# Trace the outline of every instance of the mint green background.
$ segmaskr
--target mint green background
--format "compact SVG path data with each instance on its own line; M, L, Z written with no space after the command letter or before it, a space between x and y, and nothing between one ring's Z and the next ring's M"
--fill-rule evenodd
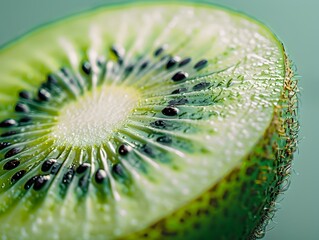
M257 18L270 26L285 44L290 56L298 67L298 74L302 76L300 83L301 97L300 104L301 126L299 150L296 156L293 166L294 171L292 175L290 189L278 199L278 206L279 210L270 224L265 239L279 240L283 239L310 240L319 239L319 156L315 153L319 148L319 133L318 128L319 106L319 63L318 59L319 53L318 47L319 37L319 0L210 0L213 2L239 10ZM21 34L39 25L71 14L98 6L110 2L103 0L4 0L0 0L0 46Z

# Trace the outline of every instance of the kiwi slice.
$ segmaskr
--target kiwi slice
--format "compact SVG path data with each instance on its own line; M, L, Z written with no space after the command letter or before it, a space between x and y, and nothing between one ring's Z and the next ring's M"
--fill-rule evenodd
M283 46L269 29L257 21L238 13L209 5L186 3L147 3L111 6L58 22L42 28L3 47L0 52L0 223L0 239L247 239L263 236L264 228L273 211L276 197L283 189L290 170L290 163L295 150L298 129L297 112L297 83Z

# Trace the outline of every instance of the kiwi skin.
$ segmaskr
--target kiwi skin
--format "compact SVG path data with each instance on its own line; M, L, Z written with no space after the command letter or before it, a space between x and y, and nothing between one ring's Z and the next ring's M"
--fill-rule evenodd
M278 195L287 189L291 170L291 163L293 155L297 148L297 143L299 127L298 116L298 80L294 75L291 62L285 54L285 79L280 101L274 108L274 112L271 124L254 148L254 150L223 178L199 197L142 231L132 234L124 239L213 239L251 239L262 238L265 234L266 227L276 210L275 205Z

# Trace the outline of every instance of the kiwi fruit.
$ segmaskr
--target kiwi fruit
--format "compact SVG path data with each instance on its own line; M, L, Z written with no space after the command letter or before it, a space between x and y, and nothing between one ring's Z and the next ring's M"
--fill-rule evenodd
M269 29L259 22L240 13L207 4L187 3L133 3L103 7L41 28L1 47L0 54L0 232L1 239L245 239L263 237L266 225L274 214L276 197L285 189L297 143L298 125L298 94L297 81L283 45Z

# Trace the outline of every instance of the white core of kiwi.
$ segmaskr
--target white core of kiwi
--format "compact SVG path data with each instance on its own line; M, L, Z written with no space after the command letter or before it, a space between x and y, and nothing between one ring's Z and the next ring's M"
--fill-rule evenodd
M68 145L81 147L99 145L106 141L116 128L121 125L137 103L138 99L138 91L133 88L124 85L118 86L106 85L92 92L89 92L75 101L72 101L63 108L59 117L58 123L53 129L52 134L56 140L56 144L62 146Z

